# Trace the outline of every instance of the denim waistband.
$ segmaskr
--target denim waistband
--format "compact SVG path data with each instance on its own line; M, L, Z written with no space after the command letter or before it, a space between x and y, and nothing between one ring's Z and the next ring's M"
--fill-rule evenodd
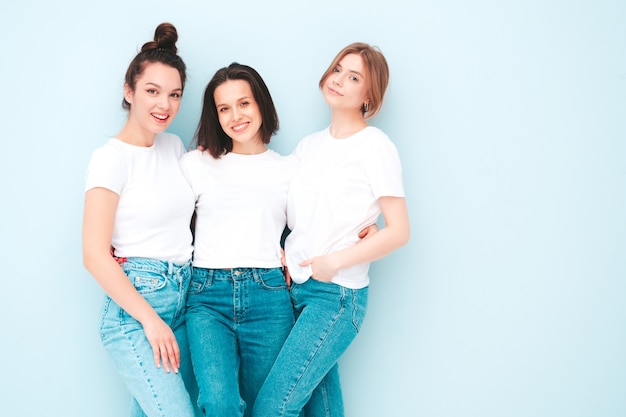
M272 268L258 268L254 267L246 268L234 268L218 269L197 267L193 267L194 273L202 275L206 277L237 280L254 279L258 279L263 274L273 270L278 270L282 271L282 268L278 267Z
M191 266L191 259L182 264L176 263L169 261L155 259L151 258L135 257L127 257L122 265L125 268L163 273L172 274Z

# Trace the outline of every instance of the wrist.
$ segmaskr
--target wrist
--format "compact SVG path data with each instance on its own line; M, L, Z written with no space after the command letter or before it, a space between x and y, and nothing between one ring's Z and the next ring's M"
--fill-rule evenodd
M328 255L327 256L327 260L328 264L333 270L337 271L340 269L344 268L344 265L342 265L342 257L337 254L340 252L334 252Z

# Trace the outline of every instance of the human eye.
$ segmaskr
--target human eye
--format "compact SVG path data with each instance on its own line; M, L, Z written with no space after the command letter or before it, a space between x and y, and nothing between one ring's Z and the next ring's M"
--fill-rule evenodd
M359 80L359 78L358 77L353 75L353 76L350 77L350 80L356 82L360 81Z
M336 72L336 73L340 72L339 68L338 67L334 67L332 70L332 72Z
M176 99L180 99L182 95L182 94L178 92L174 92L170 94L171 97Z
M226 112L228 109L228 107L224 106L218 106L217 111L221 113Z
M157 94L157 90L153 88L148 88L146 91L148 94L155 95Z

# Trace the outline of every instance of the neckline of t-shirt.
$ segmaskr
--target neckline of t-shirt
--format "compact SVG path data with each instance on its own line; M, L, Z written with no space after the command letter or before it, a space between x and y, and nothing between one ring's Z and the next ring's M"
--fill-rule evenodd
M230 152L223 156L222 157L228 156L230 158L251 159L259 158L263 158L269 156L271 153L271 149L267 148L266 150L260 153L254 154L243 154L232 152Z
M134 149L141 152L147 152L152 151L155 149L157 140L158 140L158 135L155 139L154 143L150 146L140 146L131 144L126 142L122 140L117 137L112 137L111 140L113 140L131 149Z
M337 138L333 136L330 132L330 126L327 127L326 131L328 138L334 141L339 142L349 141L350 140L361 135L364 132L368 130L373 127L371 125L367 125L367 126L349 136L342 138Z

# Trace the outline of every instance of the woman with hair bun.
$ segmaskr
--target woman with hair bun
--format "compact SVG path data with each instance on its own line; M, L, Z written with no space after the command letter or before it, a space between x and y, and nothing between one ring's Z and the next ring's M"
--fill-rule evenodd
M178 38L176 28L168 23L162 23L155 30L154 40L145 44L130 64L125 77L123 106L128 112L127 120L119 133L93 152L86 175L83 227L83 264L107 293L99 329L103 345L136 402L148 417L194 417L194 408L181 374L185 374L188 360L185 321L185 302L191 274L192 238L190 223L194 207L194 194L180 171L179 159L185 152L184 144L178 136L165 132L178 112L186 78L186 66L177 53L176 42ZM112 246L117 260L109 253Z

